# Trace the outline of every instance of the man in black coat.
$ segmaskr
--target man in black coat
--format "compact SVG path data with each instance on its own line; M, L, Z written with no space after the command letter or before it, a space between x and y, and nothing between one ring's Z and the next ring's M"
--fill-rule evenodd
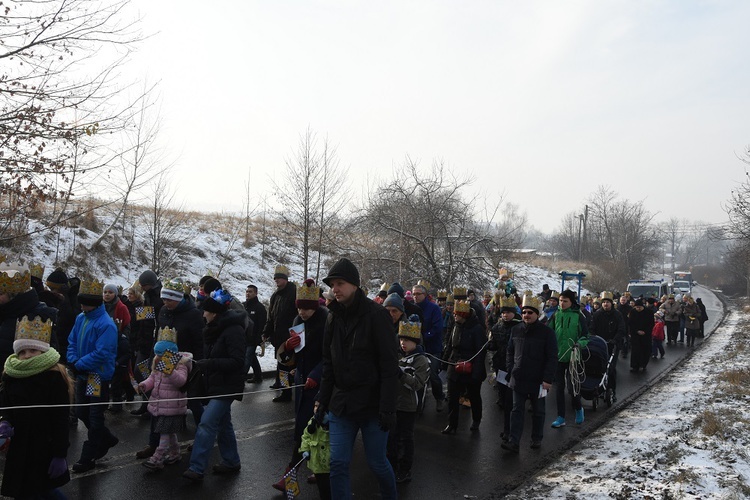
M385 308L369 299L359 287L360 281L359 272L351 261L342 257L331 269L324 282L331 287L336 300L329 305L330 313L325 332L323 346L323 370L316 419L322 422L327 411L330 425L330 481L332 498L351 498L351 490L349 473L352 451L357 434L362 431L365 455L371 470L377 477L382 499L397 499L394 471L386 457L386 447L389 430L394 427L396 420L396 404L399 386L398 343L389 315Z
M624 319L618 310L614 309L613 297L612 293L606 291L601 293L601 308L593 313L590 329L590 334L600 336L607 342L608 354L612 359L609 369L607 388L611 389L612 401L616 401L616 387L617 379L616 366L618 353L626 334L626 325Z
M558 361L558 350L555 332L539 321L541 301L528 292L524 296L522 306L522 323L512 328L506 356L506 361L509 374L509 386L513 391L513 408L511 415L510 440L501 444L502 448L518 454L524 424L525 400L530 399L532 410L532 424L531 447L537 449L541 447L545 417L545 397L552 384Z
M297 314L295 303L296 297L296 286L288 280L289 270L282 264L275 267L274 279L277 289L271 296L268 313L268 317L263 330L263 341L270 340L276 351L289 337L289 331ZM291 389L283 389L280 394L274 398L272 402L290 402L292 397ZM283 387L280 380L279 370L289 371L289 368L278 363L275 383L269 387L276 389Z
M261 330L265 327L267 319L267 314L266 309L257 297L258 293L257 285L249 284L246 290L246 300L243 305L253 325L253 333L252 338L248 339L245 361L245 368L246 380L258 383L262 382L262 371L256 353L256 349L261 341ZM253 377L249 375L249 368L253 368Z

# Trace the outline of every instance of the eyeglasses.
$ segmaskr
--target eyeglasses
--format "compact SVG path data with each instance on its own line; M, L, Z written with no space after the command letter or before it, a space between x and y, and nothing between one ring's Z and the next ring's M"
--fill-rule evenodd
M412 295L415 296L420 296L425 295L424 293L420 292L413 292Z

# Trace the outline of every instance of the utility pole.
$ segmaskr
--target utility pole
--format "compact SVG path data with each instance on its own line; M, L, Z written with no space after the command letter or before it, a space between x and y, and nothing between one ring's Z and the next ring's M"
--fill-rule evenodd
M581 255L579 260L583 260L583 257L587 254L586 249L587 251L587 224L589 208L588 205L585 205L584 208L583 228L582 247Z
M583 224L584 216L583 214L579 214L578 218L579 218L578 238L577 253L577 259L580 263L581 260L582 252L582 228Z

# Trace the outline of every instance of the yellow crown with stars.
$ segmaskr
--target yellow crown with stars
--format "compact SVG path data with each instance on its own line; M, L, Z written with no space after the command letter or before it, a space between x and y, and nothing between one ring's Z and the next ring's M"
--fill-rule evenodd
M36 263L32 264L30 264L29 269L31 276L39 279L42 280L45 268L43 265Z
M534 295L532 291L528 290L524 294L522 301L522 309L527 307L531 307L539 312L542 311L542 300L538 297Z
M454 308L454 312L463 313L469 313L471 310L471 306L469 301L465 300L456 300L455 303Z
M515 298L512 296L508 296L506 297L503 293L498 305L501 307L507 307L516 309L517 305Z
M96 279L91 280L82 280L80 284L79 294L92 295L102 295L103 291L104 283Z
M157 337L157 342L162 341L167 341L172 342L176 344L177 342L177 330L173 328L167 327L163 327L158 330Z
M465 287L455 286L457 287L453 287L453 294L456 298L460 297L464 298L467 297L468 293L468 289L469 288Z
M320 294L320 287L316 286L309 286L303 283L302 285L297 288L296 296L296 300L311 301L318 301Z
M32 340L42 342L49 344L51 339L53 324L51 319L42 320L40 316L37 316L30 320L26 315L17 321L16 328L15 340L19 340L23 339L28 340Z
M399 322L398 337L402 337L407 338L416 342L416 343L420 343L421 339L421 324L417 321L413 322L411 321Z
M23 266L4 263L0 267L0 293L6 293L11 295L15 295L26 292L31 286L31 275L28 269L24 268Z

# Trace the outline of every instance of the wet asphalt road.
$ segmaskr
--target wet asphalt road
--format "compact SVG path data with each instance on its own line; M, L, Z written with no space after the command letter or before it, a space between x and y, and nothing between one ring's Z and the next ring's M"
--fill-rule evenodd
M484 415L479 432L470 432L471 412L462 410L457 435L444 436L439 432L447 423L447 412L436 413L433 398L428 396L425 413L418 419L415 434L416 448L412 482L398 486L400 498L500 498L586 436L621 406L625 405L682 359L689 350L683 344L668 347L664 360L651 360L645 373L630 373L628 360L620 359L618 363L618 402L609 410L602 401L597 412L591 411L591 401L584 401L585 421L580 427L573 423L571 409L568 414L568 426L553 430L548 426L556 416L554 391L548 398L544 440L541 450L530 450L530 413L527 417L520 455L512 455L501 450L499 434L502 429L502 411L495 403L495 391L486 383L483 388ZM207 474L202 485L191 484L180 476L187 467L188 454L184 451L182 462L155 473L141 466L134 453L147 444L149 420L131 416L128 412L107 416L109 427L121 440L92 472L73 476L72 481L62 489L69 498L88 499L176 498L255 498L260 499L283 498L270 484L278 480L290 458L292 443L293 407L291 403L271 403L275 391L268 390L268 383L245 386L248 391L260 391L233 405L232 416L242 461L242 472L230 477ZM379 498L377 485L365 463L360 441L356 445L352 473L352 483L356 499ZM722 311L710 307L715 301L707 289L698 286L693 295L703 298L709 307L706 333L712 331L722 317ZM71 446L68 457L71 464L77 460L86 429L80 424L71 430ZM300 471L302 498L317 498L316 486L304 483L308 471L303 467ZM192 419L188 415L188 429L179 437L184 449L195 434ZM215 448L211 464L218 463L218 453Z

